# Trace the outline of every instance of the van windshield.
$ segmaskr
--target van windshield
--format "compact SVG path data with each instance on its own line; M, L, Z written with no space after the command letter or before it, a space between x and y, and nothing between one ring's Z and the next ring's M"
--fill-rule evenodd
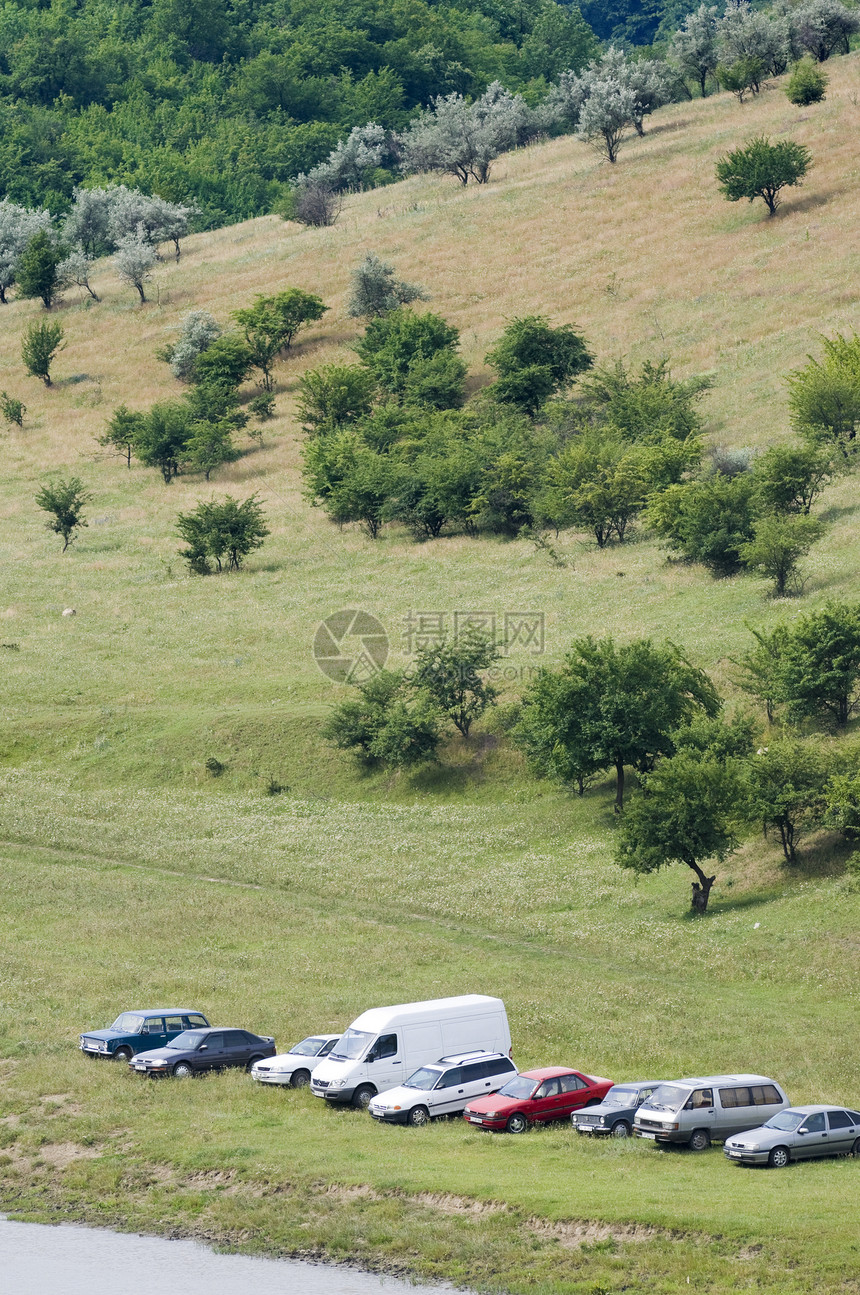
M442 1069L427 1067L422 1067L411 1075L407 1080L404 1087L423 1090L431 1090L443 1073Z
M645 1102L640 1109L665 1110L674 1112L682 1108L691 1090L668 1084L663 1084Z
M767 1121L764 1127L780 1131L794 1131L800 1124L805 1117L805 1112L795 1112L786 1110L777 1114Z
M350 1060L357 1060L361 1058L371 1042L376 1037L371 1032L360 1031L349 1028L345 1032L336 1046L337 1050L330 1053L331 1059Z

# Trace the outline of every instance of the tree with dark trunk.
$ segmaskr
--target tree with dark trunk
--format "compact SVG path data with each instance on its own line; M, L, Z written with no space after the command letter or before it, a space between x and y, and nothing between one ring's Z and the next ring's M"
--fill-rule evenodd
M720 711L720 699L710 678L688 661L671 641L656 645L646 639L619 646L611 639L596 641L590 637L577 640L558 671L543 670L524 696L522 717L513 734L537 771L566 783L604 768L616 770L615 811L620 814L624 803L625 769L628 765L644 775L650 771L659 756L672 756L677 748L673 734L699 715L714 716Z
M661 763L654 771L641 779L645 794L628 806L621 824L615 858L618 864L643 876L675 863L683 863L694 873L696 879L692 884L691 907L695 913L705 914L716 875L709 875L703 866L711 859L723 860L738 844L737 830L743 819L746 798L740 763L732 758L724 760L687 748Z

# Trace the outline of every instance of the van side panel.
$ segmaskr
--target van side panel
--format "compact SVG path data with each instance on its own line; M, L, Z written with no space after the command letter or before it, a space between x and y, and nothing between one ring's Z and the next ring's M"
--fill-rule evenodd
M404 1026L402 1031L405 1057L407 1066L414 1064L416 1068L425 1063L427 1058L437 1059L446 1053L441 1025L437 1020Z
M462 1052L480 1050L491 1052L498 1051L507 1054L510 1047L510 1036L506 1017L497 1012L458 1017L442 1021L443 1052L439 1055L452 1055Z

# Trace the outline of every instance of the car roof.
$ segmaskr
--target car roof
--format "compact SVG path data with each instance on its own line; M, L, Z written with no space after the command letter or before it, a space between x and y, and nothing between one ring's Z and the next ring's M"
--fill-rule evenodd
M427 1064L438 1065L456 1065L471 1060L509 1060L504 1053L490 1053L485 1050L480 1049L467 1052L447 1055L440 1058L436 1062Z
M196 1008L182 1007L158 1007L147 1009L128 1009L120 1013L121 1016L127 1014L144 1016L159 1015L185 1015L192 1014L204 1016L206 1014Z
M813 1114L823 1112L828 1112L838 1110L847 1110L846 1106L815 1104L805 1104L791 1107L782 1113Z
M569 1067L551 1066L521 1072L522 1077L531 1078L536 1080L555 1077L563 1075L576 1074L586 1077L584 1072L576 1071Z
M756 1084L776 1084L772 1078L761 1075L740 1073L693 1077L688 1077L672 1080L663 1081L664 1083L679 1086L693 1086L727 1084L733 1083L745 1085Z

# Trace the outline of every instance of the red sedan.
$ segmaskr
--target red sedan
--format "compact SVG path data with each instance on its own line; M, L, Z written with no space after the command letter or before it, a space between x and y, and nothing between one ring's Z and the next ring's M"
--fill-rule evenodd
M525 1131L530 1124L568 1118L573 1111L602 1100L613 1084L612 1080L590 1076L565 1067L548 1067L524 1072L513 1077L496 1093L479 1097L465 1107L464 1118L467 1122L483 1128L518 1133Z

